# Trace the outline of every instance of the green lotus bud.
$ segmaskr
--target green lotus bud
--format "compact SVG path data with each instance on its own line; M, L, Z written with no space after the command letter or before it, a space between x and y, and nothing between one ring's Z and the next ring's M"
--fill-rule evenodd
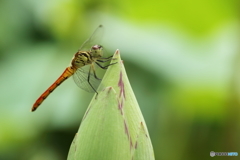
M154 154L153 149L146 125L138 104L129 82L123 63L121 59L119 50L117 50L114 55L111 63L116 63L116 64L109 66L98 89L98 95L93 98L83 118L78 131L71 145L68 157L68 160L154 160Z

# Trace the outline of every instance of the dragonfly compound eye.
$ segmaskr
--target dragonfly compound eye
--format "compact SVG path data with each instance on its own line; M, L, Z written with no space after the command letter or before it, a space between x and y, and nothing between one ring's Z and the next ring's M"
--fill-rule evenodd
M103 47L99 45L96 45L92 46L93 51L94 50L98 50L102 48Z

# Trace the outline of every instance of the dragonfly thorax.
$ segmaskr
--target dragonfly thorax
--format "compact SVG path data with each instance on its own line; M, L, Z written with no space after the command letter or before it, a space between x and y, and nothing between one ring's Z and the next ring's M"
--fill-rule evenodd
M94 62L94 61L90 53L91 52L82 51L78 51L74 56L71 63L74 68L76 68L76 69L92 63Z

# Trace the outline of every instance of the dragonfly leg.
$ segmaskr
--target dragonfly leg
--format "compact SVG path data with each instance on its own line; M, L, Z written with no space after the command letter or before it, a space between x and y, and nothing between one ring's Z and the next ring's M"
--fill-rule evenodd
M91 87L97 94L98 96L98 93L95 88L94 88L90 82L90 76L92 67L90 67L90 69L88 73L88 82ZM94 70L94 75L96 79L96 75Z
M105 58L98 58L101 59L110 59L114 56L113 55Z
M106 60L97 60L97 61L102 63L107 62L113 59L108 59Z
M103 66L100 64L96 62L95 62L100 68L105 69L106 69L110 66L117 63L117 62L109 64L105 66Z
M98 62L106 62L111 60L117 60L117 58L112 58L113 57L113 55L106 58L100 58L97 60ZM100 59L104 59L104 60L100 60ZM105 60L105 61L104 60Z
M97 80L101 80L101 79L97 77L96 72L97 71L93 70L94 76Z

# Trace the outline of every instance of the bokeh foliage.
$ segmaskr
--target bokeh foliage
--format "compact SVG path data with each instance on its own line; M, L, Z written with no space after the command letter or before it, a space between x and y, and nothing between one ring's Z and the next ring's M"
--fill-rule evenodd
M185 159L208 159L210 151L222 152L233 151L240 153L240 107L239 102L240 98L239 61L240 57L239 40L239 2L235 0L226 1L214 0L198 0L194 1L184 0L166 0L134 1L121 0L116 1L104 0L97 1L63 0L44 1L14 0L2 0L0 4L0 89L0 159L7 160L19 159L30 160L46 159L57 160L66 159L69 148L84 113L93 95L80 90L72 80L68 80L52 93L35 114L29 112L33 103L38 97L63 71L82 42L88 38L96 27L100 24L105 25L105 36L102 42L108 53L112 54L116 49L120 49L126 70L134 92L137 98L148 127L154 150L156 159L172 159L176 160Z

